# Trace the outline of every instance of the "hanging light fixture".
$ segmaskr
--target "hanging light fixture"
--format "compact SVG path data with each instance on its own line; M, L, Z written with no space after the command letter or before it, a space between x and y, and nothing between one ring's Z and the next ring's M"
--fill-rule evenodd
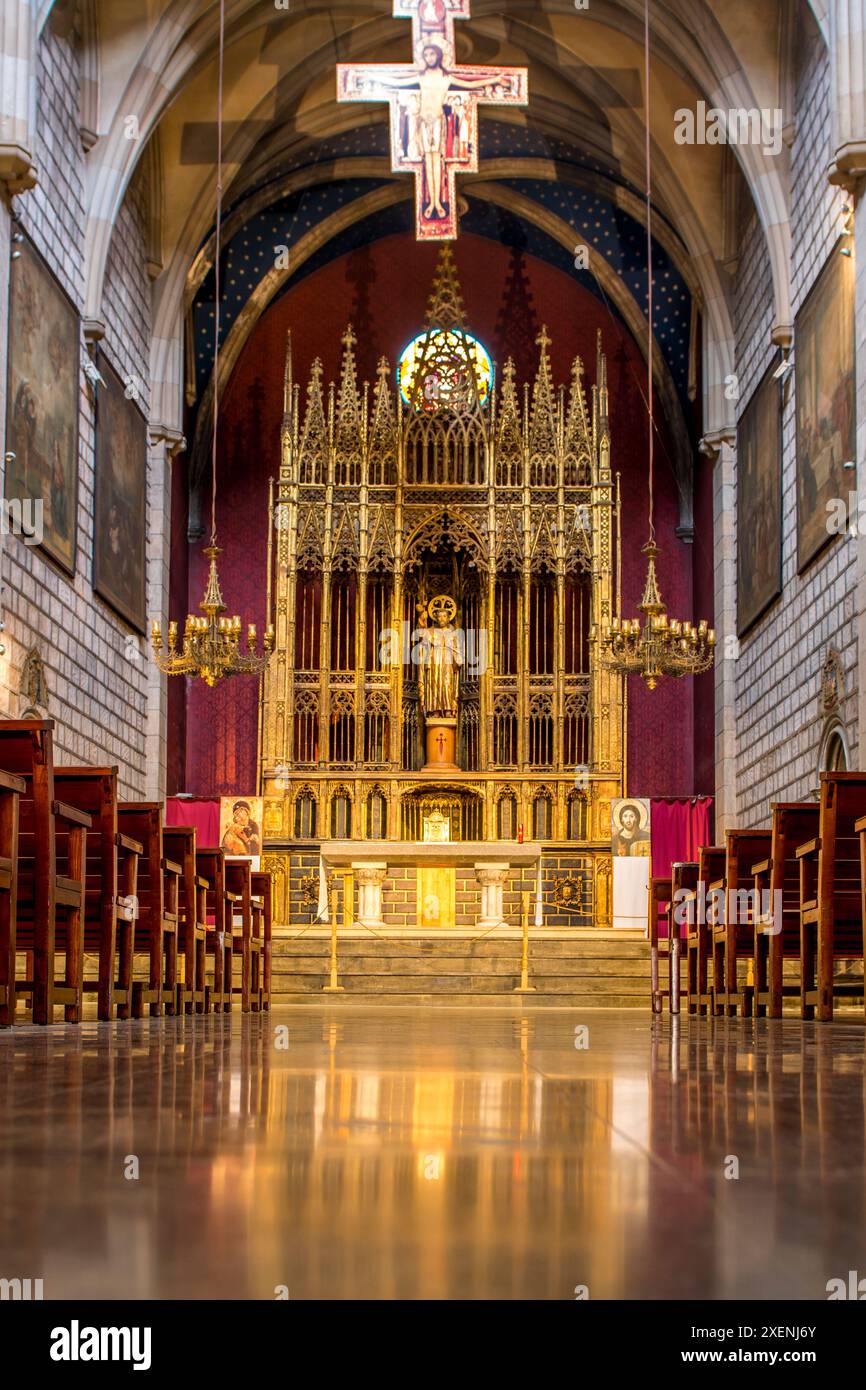
M593 638L598 642L601 662L608 669L622 675L640 675L652 691L661 678L701 674L714 664L716 634L703 619L695 626L690 622L670 619L658 587L655 565L659 552L655 537L654 516L653 311L652 200L650 113L650 39L649 0L645 0L645 83L648 333L647 343L649 442L648 482L649 502L649 537L641 552L647 556L647 572L642 601L638 607L645 620L616 617L593 627Z
M241 648L242 623L238 616L227 617L217 570L217 558L221 551L216 542L217 439L219 397L220 277L222 187L223 77L225 37L225 0L220 0L217 119L217 172L214 269L215 283L211 519L210 541L203 552L209 561L209 573L204 596L199 606L202 616L188 613L184 627L182 646L178 648L178 623L170 622L168 628L168 651L163 655L163 641L160 622L153 622L151 639L155 660L160 670L169 675L198 677L211 687L220 679L234 675L261 674L265 669L274 646L274 629L269 625L266 630L261 654L256 649L257 633L253 623L247 627L247 650Z

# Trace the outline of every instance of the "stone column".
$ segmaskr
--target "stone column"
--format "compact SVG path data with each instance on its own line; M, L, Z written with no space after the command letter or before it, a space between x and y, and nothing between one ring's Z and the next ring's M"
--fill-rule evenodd
M866 174L866 14L862 0L829 0L832 124L832 155L831 181L850 188Z
M704 438L700 446L702 452L713 460L714 532L715 537L714 582L714 624L717 636L715 673L715 825L717 842L726 829L736 825L736 665L739 649L737 636L736 515L736 434L732 431L720 431Z
M479 928L486 929L506 925L503 913L503 901L504 885L508 875L508 866L501 863L482 863L475 863L476 877L482 888L481 913L477 924Z
M857 199L853 236L855 275L854 298L855 350L855 398L858 403L856 427L856 438L857 548L856 591L845 595L843 601L845 619L854 618L856 626L858 657L857 683L858 687L856 745L851 745L851 768L862 767L866 734L866 601L866 527L861 519L866 518L866 412L859 405L866 397L866 197ZM852 731L847 714L843 714L850 737Z
M162 800L166 794L167 744L167 683L170 678L161 674L150 654L150 630L153 620L159 620L165 635L170 617L174 617L182 627L185 614L169 614L170 525L171 507L171 463L175 455L187 446L181 431L164 424L151 425L147 480L147 511L148 523L146 548L147 578L147 604L146 631L142 643L147 675L146 776L146 797L151 800Z
M353 862L351 867L359 887L358 921L361 926L375 929L384 927L382 890L387 871L387 863L362 861L357 863Z
M17 194L34 187L37 181L33 160L36 70L35 0L3 0L0 10L0 181L6 185L9 194Z

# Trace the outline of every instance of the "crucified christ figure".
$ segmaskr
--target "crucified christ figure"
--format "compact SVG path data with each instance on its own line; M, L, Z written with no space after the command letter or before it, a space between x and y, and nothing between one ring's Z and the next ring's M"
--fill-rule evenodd
M445 181L445 104L451 92L460 90L484 92L495 98L504 90L504 83L483 78L464 78L446 68L441 48L437 44L427 43L421 52L421 70L417 78L403 82L397 81L394 85L410 87L417 85L420 90L420 104L419 123L428 197L424 211L426 217L446 217L442 201Z
M394 15L412 19L414 62L403 64L337 64L338 101L386 101L390 108L392 170L410 170L416 178L416 225L418 240L454 239L457 235L456 175L478 172L478 104L525 106L528 99L528 76L525 68L462 66L455 62L454 20L470 18L470 0L393 0Z
M353 94L356 98L395 97L398 90L418 90L420 108L408 118L417 121L418 143L423 161L427 196L424 208L424 218L445 218L447 214L442 201L447 184L446 161L446 106L450 95L458 91L477 92L483 100L519 100L521 95L520 77L503 68L496 76L468 77L446 66L442 48L436 43L428 42L423 45L416 70L404 76L382 70L374 75L368 70L358 72Z

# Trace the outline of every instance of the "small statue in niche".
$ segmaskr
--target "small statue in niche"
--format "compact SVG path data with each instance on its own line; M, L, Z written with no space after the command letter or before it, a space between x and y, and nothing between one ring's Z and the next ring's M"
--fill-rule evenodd
M19 688L19 694L25 702L25 708L22 712L21 718L39 718L48 710L49 698L44 662L37 647L30 649L23 666Z

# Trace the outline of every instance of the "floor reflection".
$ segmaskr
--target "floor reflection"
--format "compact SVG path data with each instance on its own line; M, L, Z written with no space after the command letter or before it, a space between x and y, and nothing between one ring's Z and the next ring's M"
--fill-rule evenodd
M321 1006L273 1013L3 1032L0 1036L0 1277L43 1278L46 1297L272 1298L280 1285L294 1298L573 1298L576 1286L587 1286L591 1298L826 1298L826 1280L864 1266L864 1030L859 1017L823 1026L796 1021L672 1019L635 1012L412 1010Z

